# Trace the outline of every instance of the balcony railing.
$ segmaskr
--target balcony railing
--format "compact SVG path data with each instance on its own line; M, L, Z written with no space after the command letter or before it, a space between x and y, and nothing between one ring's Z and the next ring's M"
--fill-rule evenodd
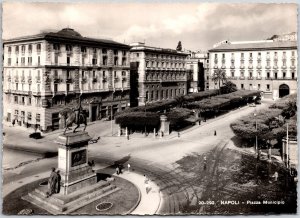
M295 66L290 66L291 69L295 69L297 67Z
M273 66L273 69L278 69L278 66Z
M24 83L25 83L25 77L23 75L21 78L21 82Z
M245 80L245 77L243 76L238 77L241 79L239 80Z
M261 69L263 67L261 65L257 65L256 67L257 69Z
M19 77L17 76L15 76L14 80L16 81L14 82L19 82Z
M263 77L260 76L256 77L256 80L261 80L262 78Z
M254 78L250 76L251 77L246 78L249 80L253 80Z
M36 80L39 84L41 82L41 78L38 76L37 75Z
M58 77L54 77L53 80L54 83L60 83L61 81L62 80Z
M287 69L287 68L286 64L284 67L284 65L280 67L283 69Z
M97 77L94 77L92 80L93 83L96 83L98 81Z
M81 83L86 83L87 82L87 78L85 77L83 77L81 81Z
M231 64L230 69L235 69L235 67L236 66L232 65Z
M267 77L264 79L268 80L272 80L274 78L270 77Z
M66 83L72 83L73 82L73 78L66 78Z
M253 65L249 65L248 68L249 69L253 69Z
M240 69L244 69L246 67L242 65L241 64Z
M265 66L266 69L271 69L271 66Z

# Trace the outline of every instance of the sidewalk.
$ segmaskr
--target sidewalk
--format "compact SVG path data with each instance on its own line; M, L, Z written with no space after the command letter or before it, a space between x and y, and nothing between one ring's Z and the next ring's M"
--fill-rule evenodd
M114 176L118 176L133 183L138 189L140 194L140 200L137 205L137 206L134 210L130 212L130 214L139 215L154 215L158 211L161 204L161 193L157 185L151 181L149 187L152 189L146 193L144 181L144 176L137 173L131 171L129 172L124 170L123 174L118 175L114 174ZM44 172L35 175L17 180L4 185L3 184L2 190L3 190L2 194L4 198L9 194L22 186L33 182L37 180L49 177L50 172ZM94 169L96 171L108 166L98 164Z

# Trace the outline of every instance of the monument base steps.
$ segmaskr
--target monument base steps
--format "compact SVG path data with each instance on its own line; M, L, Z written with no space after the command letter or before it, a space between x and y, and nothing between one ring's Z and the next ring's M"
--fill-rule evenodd
M74 211L103 197L120 190L121 189L105 181L100 181L94 185L84 188L73 193L68 195L58 194L53 195L48 198L46 197L47 187L41 187L37 188L32 192L27 195L22 197L22 199L27 201L45 210L54 215L64 214L68 214Z

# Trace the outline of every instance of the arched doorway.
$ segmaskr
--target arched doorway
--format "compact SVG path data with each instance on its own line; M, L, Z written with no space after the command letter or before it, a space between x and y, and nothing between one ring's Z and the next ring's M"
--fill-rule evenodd
M279 86L279 97L281 98L285 96L290 94L290 90L288 85L284 84L283 84Z

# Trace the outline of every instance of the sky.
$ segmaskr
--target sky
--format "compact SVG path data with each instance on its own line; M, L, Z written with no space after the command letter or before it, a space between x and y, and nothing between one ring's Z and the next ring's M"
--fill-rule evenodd
M103 3L35 3L3 2L3 34L2 38L7 39L21 36L37 34L43 31L58 31L63 28L68 27L72 28L77 31L83 36L97 38L108 38L122 43L143 42L147 45L168 48L175 48L180 40L184 49L193 50L207 50L213 47L214 44L223 40L238 41L262 40L270 37L275 34L283 34L297 31L297 4L255 4L245 3L241 4L207 3L192 2L184 3L161 3L156 2L148 3L137 2L133 3Z

